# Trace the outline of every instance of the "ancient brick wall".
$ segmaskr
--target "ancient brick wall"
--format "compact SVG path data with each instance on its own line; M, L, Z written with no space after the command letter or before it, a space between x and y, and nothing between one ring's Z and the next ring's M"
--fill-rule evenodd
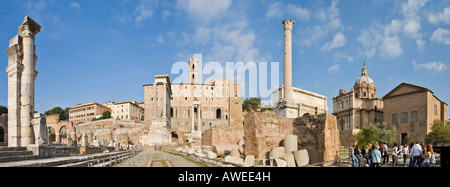
M244 135L245 147L244 149L245 155L253 155L257 158L266 158L267 153L274 147L279 146L281 141L288 135L286 134L291 134L293 129L293 118L288 118L278 117L272 112L266 111L268 112L253 112L249 113L244 116Z
M221 126L217 127L213 127L207 130L202 133L202 145L206 145L211 146L211 149L215 145L237 145L239 140L241 140L244 136L244 130L241 128L233 126Z
M339 159L339 130L337 129L337 125L336 116L328 114L321 115L309 115L298 118L294 120L293 134L297 135L298 139L299 149L306 149L308 152L310 160L310 163L316 163L338 159Z

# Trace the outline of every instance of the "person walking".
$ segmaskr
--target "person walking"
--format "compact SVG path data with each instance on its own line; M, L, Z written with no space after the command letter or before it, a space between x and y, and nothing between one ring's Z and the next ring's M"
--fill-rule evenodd
M408 150L408 146L406 143L402 149L402 152L404 164L404 167L406 167L406 163L408 156L409 151Z
M414 167L413 158L413 156L411 156L413 145L414 147L414 142L411 142L408 148L409 153L408 151L409 161L409 167Z
M353 160L352 161L352 167L356 167L357 163L357 159L354 154L354 151L355 145L351 145L353 146L349 147L349 159Z
M380 167L381 159L381 152L378 150L379 148L378 144L377 146L373 145L372 148L373 150L371 154L372 158L372 167Z
M368 162L369 166L372 166L372 158L373 146L374 145L370 144L368 146L369 149L367 154L368 156Z
M361 167L362 160L361 153L361 152L358 145L356 145L354 151L354 155L357 159L357 167Z
M382 146L381 144L381 148L380 150L382 155L383 161L383 166L386 162L386 160L389 164L389 155L387 151L388 149L386 142L383 142Z
M422 157L423 156L422 149L419 143L421 142L417 141L414 145L411 150L410 155L413 159L412 160L412 166L410 163L410 167L415 167L417 164L420 168L420 160Z
M366 164L367 162L367 145L364 145L362 149L361 150L361 156L365 161L366 159ZM364 165L364 162L363 163Z
M397 167L398 159L398 154L400 154L400 152L398 148L396 143L394 143L392 149L391 147L392 157L392 167Z

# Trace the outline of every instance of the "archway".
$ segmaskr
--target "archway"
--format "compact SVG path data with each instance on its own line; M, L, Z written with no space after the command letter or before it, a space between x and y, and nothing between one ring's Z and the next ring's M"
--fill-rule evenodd
M71 132L69 128L65 126L62 126L59 131L59 135L61 143L66 144L68 144L68 138L70 138L70 136Z
M174 131L172 133L171 131L172 142L178 142L179 138L177 133Z
M4 142L5 132L4 128L0 126L0 142Z
M48 142L52 143L55 142L56 142L56 130L52 127L48 127L49 131L49 135L48 139L49 137Z

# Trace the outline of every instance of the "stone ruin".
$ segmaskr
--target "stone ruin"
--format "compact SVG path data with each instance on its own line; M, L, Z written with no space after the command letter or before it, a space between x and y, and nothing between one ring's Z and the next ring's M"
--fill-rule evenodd
M337 123L336 116L328 114L322 115L306 115L300 118L296 118L293 124L294 126L293 133L299 136L298 140L298 144L299 148L306 149L308 152L311 163L317 163L321 162L334 160L339 159L339 131L337 127ZM329 163L324 165L327 166L333 163Z
M245 115L245 126L244 130L245 134L244 138L245 140L245 155L254 155L255 159L269 160L272 162L277 162L287 166L294 166L294 160L296 166L304 166L310 163L317 163L339 159L339 132L336 125L336 117L330 114L312 115L305 115L296 119L279 117L272 112L253 112ZM324 164L328 166L334 163Z
M175 148L176 151L202 158L215 159L222 157L224 162L244 167L301 167L310 164L336 160L339 159L339 132L336 125L336 117L330 114L310 115L305 115L299 118L290 118L278 117L272 112L251 112L245 115L244 129L232 129L231 127L223 128L212 128L206 131L202 135L202 146L187 146ZM321 165L328 166L334 164L332 162Z

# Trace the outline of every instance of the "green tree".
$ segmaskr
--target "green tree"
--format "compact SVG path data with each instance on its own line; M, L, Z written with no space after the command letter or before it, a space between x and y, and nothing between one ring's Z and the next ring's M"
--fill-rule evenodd
M373 144L380 141L380 140L377 136L374 130L369 127L371 126L367 126L363 128L356 134L355 139L357 141L357 145L360 147L363 147L364 145Z
M261 98L248 98L246 99L245 99L242 106L243 111L247 111L248 112L252 111L256 111L260 108L261 104Z
M69 114L68 109L67 107L66 110L63 110L61 107L57 106L59 107L54 107L54 108L45 112L45 115L50 115L59 114L60 116L60 120L64 121L68 119L69 118Z
M103 112L101 117L91 120L94 121L106 119L110 119L111 117L111 112L106 110L106 111Z
M408 137L410 136L405 136L403 139L403 144L408 144L408 145L412 142L413 142L412 138Z
M5 114L3 113L7 114L8 112L8 111L7 107L1 106L0 104L0 115Z
M102 113L102 118L105 119L110 119L111 117L111 112L107 110Z
M450 124L447 122L442 121L438 120L435 120L433 123L431 131L431 133L427 134L425 138L425 143L430 144L436 145L437 143L444 142L450 142Z
M374 123L376 124L371 124L363 128L356 134L355 139L357 142L358 146L362 147L363 146L369 144L374 144L378 142L385 142L389 145L393 144L395 142L397 134L397 130L395 126L389 127L388 124L384 123Z

